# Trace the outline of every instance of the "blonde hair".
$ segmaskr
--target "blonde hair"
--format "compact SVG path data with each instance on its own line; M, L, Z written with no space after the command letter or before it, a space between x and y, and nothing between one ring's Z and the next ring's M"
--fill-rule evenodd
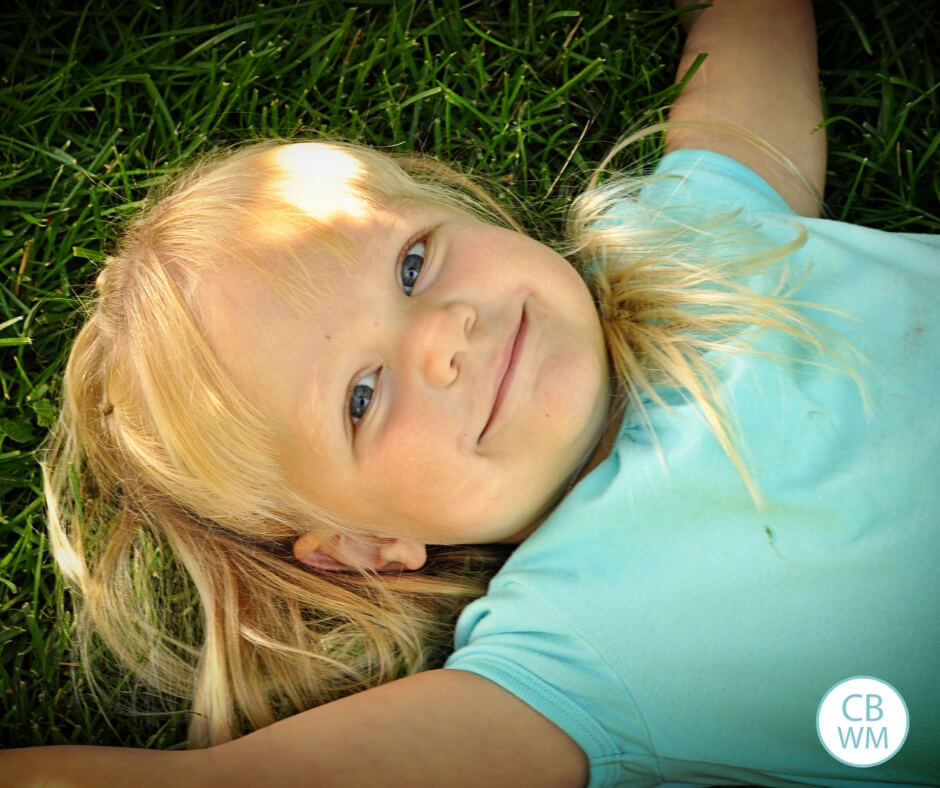
M91 664L96 632L121 664L152 688L192 701L191 745L215 744L294 712L424 669L448 650L454 618L467 601L481 594L506 551L458 547L436 550L424 571L396 574L313 572L293 561L290 545L300 533L344 527L296 494L285 482L266 417L234 385L206 341L197 292L202 273L239 262L269 273L271 248L257 241L258 211L277 207L286 237L314 237L335 245L328 221L301 215L278 195L269 165L277 145L257 144L194 167L148 206L129 227L116 254L107 261L64 373L62 414L45 450L43 466L51 542L57 564L76 592L82 662ZM689 236L709 232L653 217L627 226L606 220L615 204L636 196L638 180L622 179L591 189L576 202L568 228L572 254L594 291L621 391L638 411L666 385L688 392L758 500L759 494L737 452L736 438L703 353L716 347L732 347L737 328L756 323L784 330L822 346L791 309L782 290L759 296L736 284L732 276L787 256L803 239L755 256L721 261L693 261ZM341 143L310 143L354 159L357 172L342 185L324 178L322 189L344 188L371 206L400 201L441 202L491 223L522 230L509 213L471 180L428 158L398 157Z
M263 727L285 711L303 709L420 670L446 652L455 615L469 599L480 595L505 549L458 548L436 551L423 574L315 573L302 568L291 556L291 543L302 532L339 526L286 485L266 418L235 387L208 344L201 325L197 288L201 272L236 262L270 268L252 234L258 211L279 202L289 226L316 232L319 228L276 194L275 178L266 179L275 145L262 143L195 167L158 198L128 227L118 252L107 261L65 369L62 413L45 451L43 464L51 543L59 568L78 593L82 662L90 664L97 632L118 660L145 683L161 691L193 701L190 744L220 743L246 727ZM471 180L429 159L387 156L370 149L331 143L328 150L353 157L362 168L348 188L370 203L411 200L442 202L486 220L518 228L513 219ZM190 578L202 610L201 622L180 585L180 568Z
M737 429L735 417L721 395L714 362L724 353L770 354L755 350L753 329L777 332L796 341L797 355L776 359L803 367L836 371L853 379L867 408L867 397L856 368L865 362L848 341L805 314L809 310L837 312L826 305L802 302L794 297L809 269L793 270L785 262L804 245L807 235L802 223L792 222L790 238L778 244L767 240L761 227L740 210L716 212L681 203L671 206L644 203L642 192L661 176L629 177L616 170L605 181L606 167L619 153L645 138L672 129L690 128L724 132L760 150L819 203L822 198L793 162L763 139L738 126L708 120L656 123L623 138L611 149L569 211L566 232L568 247L563 250L576 264L593 291L615 376L628 406L656 442L645 404L670 408L663 394L667 390L696 405L700 415L735 467L756 507L764 505L758 482L751 476L745 456L746 442Z

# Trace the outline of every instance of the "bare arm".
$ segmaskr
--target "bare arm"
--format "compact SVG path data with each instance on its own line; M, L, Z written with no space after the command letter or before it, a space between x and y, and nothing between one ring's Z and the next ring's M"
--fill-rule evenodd
M766 179L796 211L804 215L817 216L825 182L826 142L824 130L817 128L822 120L813 12L809 0L714 0L712 7L690 11L682 19L688 35L677 73L680 80L701 52L708 56L672 107L670 121L704 121L741 127L783 154L795 166L797 173L779 161L773 154L720 127L678 128L667 131L666 151L681 148L704 148L736 158ZM676 0L677 8L694 4L694 0Z
M51 746L0 751L0 788L77 788L103 786L110 788L173 788L210 783L193 783L190 778L194 774L202 774L201 767L205 751L194 750L181 752L108 747L74 746Z
M499 686L476 675L460 671L440 670L415 675L301 714L209 752L215 773L225 773L229 785L309 785L336 786L378 785L439 786L578 786L587 782L586 759L577 744L552 723ZM245 778L244 766L264 762L270 770L260 781Z
M470 673L453 670L438 670L419 674L307 711L224 745L204 750L179 753L87 748L39 749L0 753L0 785L73 786L89 785L128 786L259 786L320 786L327 788L368 785L381 786L579 786L587 783L587 761L579 746L551 722L494 683ZM29 765L41 769L41 777L26 770L26 762L14 757L33 758Z

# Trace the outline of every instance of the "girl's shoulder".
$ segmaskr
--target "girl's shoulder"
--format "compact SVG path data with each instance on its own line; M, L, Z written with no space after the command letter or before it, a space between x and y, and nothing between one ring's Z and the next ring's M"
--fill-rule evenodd
M827 246L825 258L846 252L855 260L878 259L891 265L899 262L898 248L903 248L903 259L924 258L927 269L937 268L937 251L940 247L940 235L891 232L824 217L820 218L800 216L765 179L744 164L731 157L708 150L687 148L675 150L663 156L650 174L643 177L639 188L631 190L633 197L619 201L605 218L640 229L671 227L680 235L687 229L697 243L726 242L730 239L782 243L793 239L793 229L807 233L810 246L803 252L814 252L814 241L823 241ZM819 253L807 255L820 259Z
M742 163L728 156L708 150L686 148L667 153L659 162L640 193L642 204L651 207L685 207L698 206L704 213L713 214L726 209L745 208L750 210L775 212L792 216L798 215L765 179Z

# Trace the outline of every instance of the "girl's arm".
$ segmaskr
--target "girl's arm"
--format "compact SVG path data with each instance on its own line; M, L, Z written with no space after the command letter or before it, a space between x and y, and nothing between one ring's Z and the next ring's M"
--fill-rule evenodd
M208 751L213 773L224 773L232 786L256 784L346 786L372 785L445 786L579 786L587 783L587 760L576 743L546 718L496 684L474 674L457 670L437 670L418 674L305 712L235 741ZM245 767L262 761L268 769L261 781L246 778Z
M689 10L682 18L688 35L677 73L680 80L701 52L708 56L684 89L670 111L670 121L705 121L739 126L787 158L796 170L787 166L772 152L720 127L675 128L666 133L666 151L681 148L703 148L733 157L764 177L799 214L817 216L825 184L826 142L824 129L817 129L822 120L813 12L809 0L715 0L710 7ZM675 0L678 8L699 4L694 0Z
M87 748L34 749L0 753L0 785L73 786L200 786L365 786L579 786L587 783L587 761L577 744L546 718L497 685L476 675L457 670L439 670L422 673L304 712L229 743L204 750L164 752Z
M190 783L192 774L202 774L200 765L206 751L171 751L147 750L113 747L69 746L48 746L20 749L0 750L0 788L73 788L99 786L110 788L123 788L128 785L137 788L174 788L209 783Z

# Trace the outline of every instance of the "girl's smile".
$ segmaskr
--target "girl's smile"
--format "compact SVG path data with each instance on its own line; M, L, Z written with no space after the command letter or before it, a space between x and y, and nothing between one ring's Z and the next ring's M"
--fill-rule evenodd
M595 449L604 426L609 400L607 357L594 302L577 272L560 255L526 236L480 222L448 208L408 204L393 210L368 208L332 216L329 223L345 240L327 248L300 243L289 263L274 262L269 276L240 263L204 284L205 318L210 341L239 386L272 419L288 480L303 495L336 517L373 535L441 544L518 540L552 506ZM318 293L285 295L282 282L315 281ZM349 254L336 253L345 244Z
M518 325L507 340L505 351L497 366L497 377L492 408L488 419L480 436L481 439L495 419L508 392L513 379L525 339L528 323L524 305Z

